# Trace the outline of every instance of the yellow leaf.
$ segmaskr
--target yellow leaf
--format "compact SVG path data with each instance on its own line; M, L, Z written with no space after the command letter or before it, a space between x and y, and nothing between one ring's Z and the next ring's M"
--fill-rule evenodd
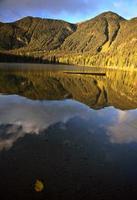
M44 189L44 185L42 181L40 180L36 180L34 187L34 188L36 192L40 192Z

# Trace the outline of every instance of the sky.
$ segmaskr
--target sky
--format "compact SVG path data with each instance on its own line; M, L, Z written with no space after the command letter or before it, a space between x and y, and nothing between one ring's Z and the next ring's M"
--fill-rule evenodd
M111 11L115 12L125 18L128 19L135 17L137 17L137 0L0 0L0 21L3 22L9 22L17 20L26 16L30 16L46 18L60 19L74 23L83 21L91 18L103 12L107 11Z

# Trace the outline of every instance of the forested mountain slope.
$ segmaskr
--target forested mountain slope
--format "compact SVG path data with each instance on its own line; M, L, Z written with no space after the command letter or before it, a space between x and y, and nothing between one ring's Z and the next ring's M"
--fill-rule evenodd
M130 20L125 19L115 13L111 12L105 12L87 21L80 23L76 24L72 24L60 20L44 19L39 18L27 17L15 22L11 23L0 23L0 45L1 53L8 54L12 54L22 56L30 56L32 61L32 57L38 57L41 61L46 62L47 60L62 63L84 65L105 67L103 66L112 67L110 66L122 67L137 67L136 59L137 55L137 17Z

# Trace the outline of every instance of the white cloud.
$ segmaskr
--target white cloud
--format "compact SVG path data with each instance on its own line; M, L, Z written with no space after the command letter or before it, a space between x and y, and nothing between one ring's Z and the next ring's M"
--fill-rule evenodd
M113 5L115 8L121 8L122 4L122 2L118 1L120 2L114 2Z

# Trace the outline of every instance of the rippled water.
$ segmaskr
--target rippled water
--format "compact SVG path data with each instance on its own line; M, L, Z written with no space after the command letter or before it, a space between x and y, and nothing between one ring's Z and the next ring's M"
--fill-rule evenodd
M66 74L62 71L67 70L67 66L61 66L59 71L59 67L42 65L33 67L19 65L13 66L9 65L5 66L0 65L0 167L0 199L30 199L76 200L80 199L84 200L89 199L99 200L124 199L137 199L137 97L137 73L133 71L127 71L105 70L106 76L78 75ZM44 184L44 189L40 192L35 192L35 184L36 180L40 180ZM77 67L71 67L70 70L77 70Z

